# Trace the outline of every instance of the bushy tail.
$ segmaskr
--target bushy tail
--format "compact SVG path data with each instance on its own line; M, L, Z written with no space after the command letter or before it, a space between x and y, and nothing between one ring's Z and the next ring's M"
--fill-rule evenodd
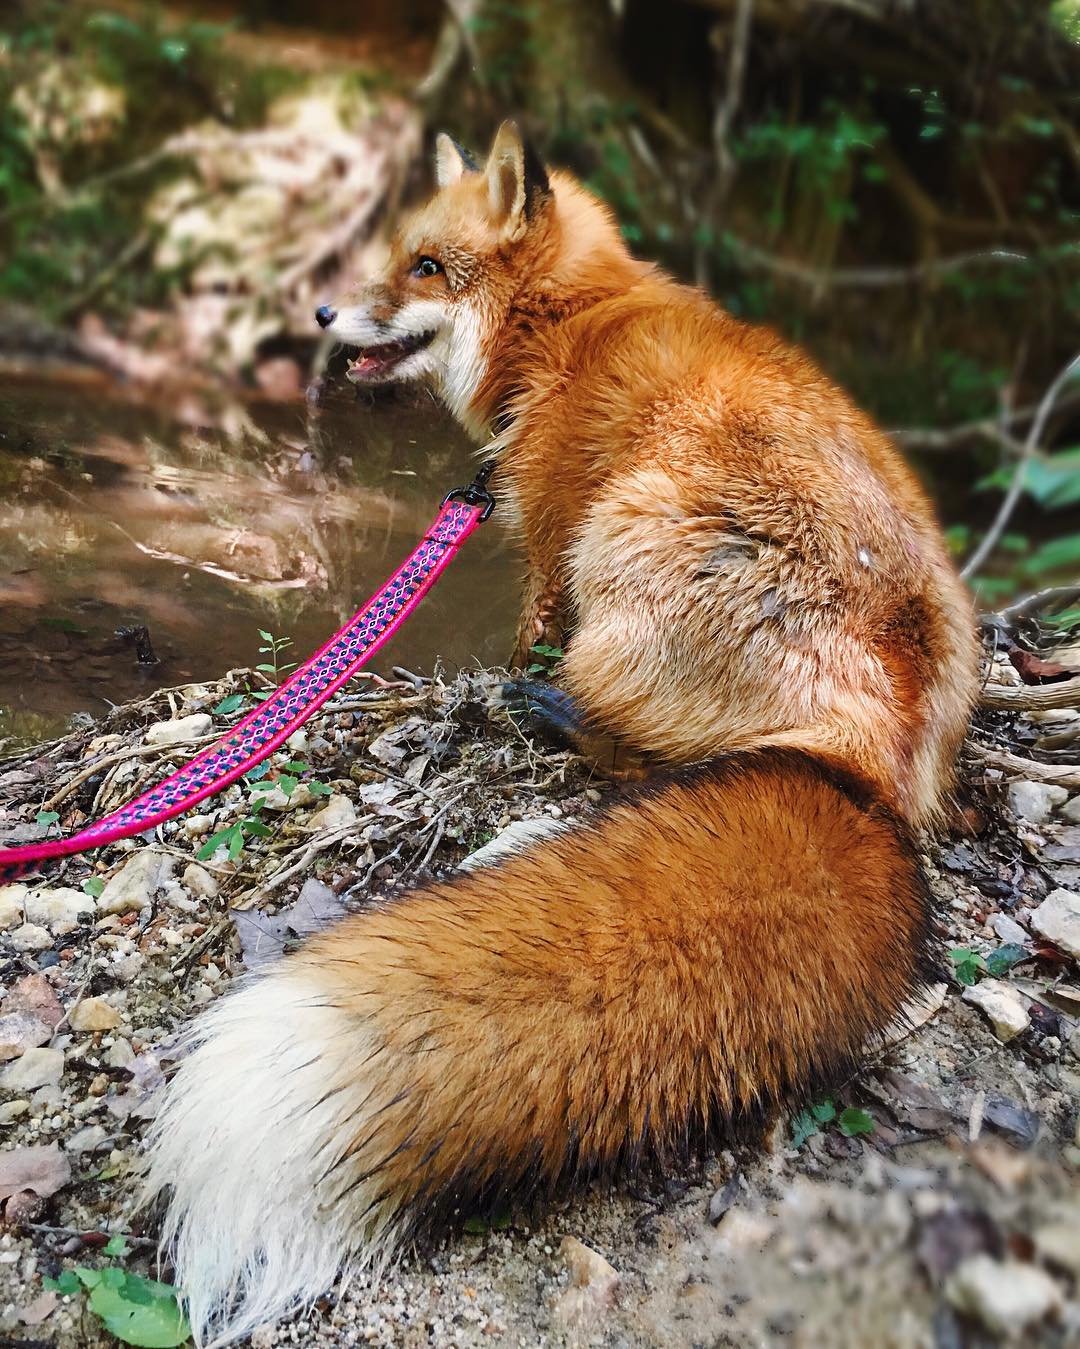
M744 753L674 778L498 866L408 894L383 909L348 920L216 1005L197 1027L197 1044L172 1081L153 1136L150 1190L172 1189L166 1228L198 1343L236 1338L323 1292L343 1266L380 1263L423 1229L493 1198L612 1170L649 1154L663 1159L711 1129L751 1123L849 1069L927 976L929 912L924 884L902 825L858 786L799 752Z

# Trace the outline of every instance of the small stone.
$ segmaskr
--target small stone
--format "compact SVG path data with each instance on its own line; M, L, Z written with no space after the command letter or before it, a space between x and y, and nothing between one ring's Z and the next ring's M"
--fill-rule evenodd
M51 1036L51 1027L31 1012L17 1011L0 1016L0 1061L7 1061L19 1057L27 1050L44 1044Z
M173 880L174 860L169 854L154 848L145 848L135 853L108 881L99 901L100 911L106 914L124 914L148 909L154 898Z
M109 1077L105 1074L97 1074L91 1081L88 1088L89 1095L95 1097L102 1097L106 1095L109 1084Z
M1034 1235L1035 1247L1041 1257L1056 1266L1066 1270L1075 1278L1080 1279L1080 1211L1070 1218L1072 1219L1050 1224L1037 1230Z
M12 947L17 951L25 952L44 951L53 945L53 938L46 928L27 922L14 929L10 934L9 940Z
M145 731L144 739L146 744L162 746L176 744L197 739L208 734L212 728L212 717L206 713L195 713L187 716L153 724Z
M344 828L355 823L357 818L355 806L350 798L342 794L332 794L321 808L314 812L307 825L312 831Z
M945 1286L945 1297L957 1311L978 1321L990 1333L1001 1338L1019 1338L1023 1331L1041 1321L1051 1313L1060 1310L1063 1301L1061 1291L1053 1279L1038 1267L1013 1260L999 1261L986 1254L979 1254L962 1261L949 1277Z
M990 926L997 937L1004 943L1025 946L1029 940L1029 934L1017 921L1005 913L997 913L991 919Z
M570 1276L570 1285L557 1300L554 1309L557 1319L567 1326L579 1326L592 1320L612 1304L620 1276L613 1266L597 1252L573 1236L565 1236L560 1244L559 1255Z
M70 932L79 926L81 915L95 912L96 902L93 897L78 890L66 887L50 888L46 887L29 891L26 898L26 915L28 922L39 924L58 935Z
M128 1068L135 1060L135 1054L129 1042L122 1037L118 1037L108 1049L105 1055L105 1063L109 1066L115 1068Z
M303 754L307 753L310 747L308 733L302 728L296 731L287 739L286 744L289 750L295 754Z
M0 1105L0 1124L8 1124L29 1113L31 1106L30 1100L24 1099L16 1099Z
M964 988L963 999L978 1007L989 1019L998 1038L1003 1042L1008 1042L1028 1028L1030 1020L1024 1001L1016 989L998 979L984 979L978 984Z
M93 1153L101 1150L108 1140L106 1129L96 1123L79 1129L68 1138L64 1145L66 1153L77 1156L86 1153Z
M61 1050L37 1046L26 1051L21 1057L0 1070L0 1088L13 1092L31 1092L43 1087L57 1085L64 1070L64 1056Z
M112 963L109 967L109 971L113 978L125 984L130 984L135 980L146 964L146 957L141 953L135 952Z
M1074 795L1060 810L1060 814L1063 818L1071 823L1080 824L1080 795Z
M29 888L23 883L18 883L0 887L0 929L6 929L22 923L25 918L25 899Z
M207 833L211 827L212 821L211 816L198 814L186 817L183 823L183 831L189 837L199 837Z
M259 794L265 809L280 813L288 812L309 804L315 799L306 783L300 782L287 794L277 785Z
M1080 895L1064 889L1058 889L1051 892L1043 902L1032 912L1031 923L1037 932L1072 957L1080 961Z
M219 885L215 878L203 867L194 862L187 865L182 875L182 882L185 888L198 897L206 899L212 899L216 897L219 891Z
M101 997L88 997L77 1003L69 1015L69 1024L74 1032L98 1032L116 1029L122 1023L118 1011Z
M28 1011L43 1021L51 1028L55 1028L63 1018L63 1010L51 985L43 974L37 973L22 978L12 987L3 1004L4 1012Z
M1024 780L1011 783L1008 789L1009 802L1014 814L1020 819L1034 825L1046 823L1055 807L1067 801L1069 793L1065 788L1057 785Z

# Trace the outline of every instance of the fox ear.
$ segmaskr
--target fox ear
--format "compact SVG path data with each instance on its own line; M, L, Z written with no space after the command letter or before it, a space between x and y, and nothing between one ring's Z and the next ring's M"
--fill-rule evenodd
M461 145L445 132L441 132L436 136L435 149L435 172L437 185L441 189L458 182L465 173L476 171L478 166L472 156Z
M510 238L519 234L551 194L547 173L542 161L530 143L524 142L515 124L507 120L498 129L487 163L486 170L489 201L492 212Z

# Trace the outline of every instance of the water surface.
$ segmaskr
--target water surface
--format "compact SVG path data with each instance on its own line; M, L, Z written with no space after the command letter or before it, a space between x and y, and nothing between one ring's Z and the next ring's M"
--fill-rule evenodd
M390 397L373 404L356 402L348 388L333 388L317 410L301 403L249 404L178 392L148 401L109 383L8 379L0 384L0 742L59 734L73 713L95 713L156 687L209 677L263 660L259 628L293 640L296 660L304 658L352 613L414 546L446 490L470 479L475 467L471 447L449 419L425 397ZM440 657L449 667L506 660L517 604L516 563L495 521L473 536L417 612L376 657L374 668L387 673L394 663L427 673ZM118 628L145 624L160 663L148 670L137 664L132 646L115 636Z

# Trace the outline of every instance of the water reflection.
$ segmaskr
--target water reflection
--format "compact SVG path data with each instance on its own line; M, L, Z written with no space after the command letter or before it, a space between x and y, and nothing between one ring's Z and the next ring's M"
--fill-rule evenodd
M156 686L215 676L233 666L256 664L260 628L291 638L303 657L349 615L413 546L445 491L473 476L471 449L450 421L426 399L397 397L366 406L335 386L314 415L300 403L204 406L178 395L169 407L138 402L116 387L8 380L0 385L0 741L57 734L75 711L95 713ZM439 656L450 666L506 659L516 604L514 565L502 533L494 524L473 538L420 609L375 660L378 669L397 663L428 671ZM137 665L133 647L115 635L116 628L146 624L160 664L148 670Z

